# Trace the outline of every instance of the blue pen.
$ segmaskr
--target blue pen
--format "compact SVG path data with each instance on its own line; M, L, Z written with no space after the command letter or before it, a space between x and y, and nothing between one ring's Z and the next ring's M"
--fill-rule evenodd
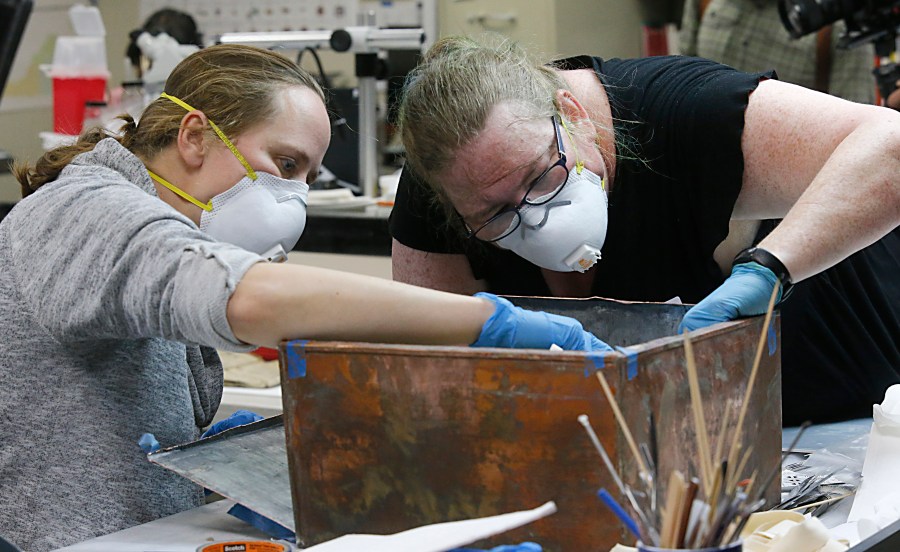
M598 496L635 537L639 540L641 539L639 529L636 523L607 491L605 488L601 488L597 494Z

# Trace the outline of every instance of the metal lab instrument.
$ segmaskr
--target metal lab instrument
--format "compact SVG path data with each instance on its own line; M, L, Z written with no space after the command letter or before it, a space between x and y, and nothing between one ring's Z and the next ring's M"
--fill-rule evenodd
M242 44L277 50L329 49L339 52L351 52L355 54L355 74L358 79L359 97L359 161L359 184L364 196L375 197L378 177L377 148L377 101L376 78L379 50L421 50L425 39L423 28L381 29L372 25L342 28L334 31L244 32L222 34L218 42L229 44Z

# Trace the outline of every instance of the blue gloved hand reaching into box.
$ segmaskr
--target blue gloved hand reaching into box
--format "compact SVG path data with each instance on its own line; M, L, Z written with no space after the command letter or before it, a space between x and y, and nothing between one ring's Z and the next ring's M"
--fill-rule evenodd
M735 264L730 276L714 291L686 313L678 329L679 334L685 329L690 331L721 322L732 320L742 317L765 314L774 287L781 285L777 276L771 269L754 262ZM780 288L775 302L782 300Z
M589 351L612 351L611 347L583 328L580 322L572 318L538 311L530 311L513 305L510 301L489 293L477 293L476 296L495 303L495 311L483 326L480 336L471 346L476 347L521 348L549 349L554 343L566 350Z

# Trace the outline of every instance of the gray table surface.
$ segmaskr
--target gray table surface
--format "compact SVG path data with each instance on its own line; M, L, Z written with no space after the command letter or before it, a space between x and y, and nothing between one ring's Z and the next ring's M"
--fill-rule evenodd
M152 522L62 548L57 552L195 552L198 547L218 541L239 540L269 540L266 535L248 524L228 514L228 510L234 503L228 500L222 500L157 520Z
M251 526L227 514L232 502L226 499L191 510L61 549L59 552L194 552L200 546L215 541L242 539L266 540L266 536ZM797 449L805 451L814 451L837 446L869 434L872 422L871 418L812 426L803 435ZM845 521L851 502L846 500L846 508L836 508L830 512L832 518L826 525L838 525L842 514ZM798 428L785 428L782 436L784 447L788 447Z

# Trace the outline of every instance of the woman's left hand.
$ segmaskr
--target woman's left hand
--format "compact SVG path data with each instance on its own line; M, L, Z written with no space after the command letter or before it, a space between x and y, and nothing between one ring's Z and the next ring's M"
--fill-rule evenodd
M774 286L781 284L772 270L754 262L735 265L728 279L708 296L689 310L684 317L678 329L679 334L686 330L690 331L721 322L732 320L741 317L765 314ZM780 288L775 302L781 299Z

